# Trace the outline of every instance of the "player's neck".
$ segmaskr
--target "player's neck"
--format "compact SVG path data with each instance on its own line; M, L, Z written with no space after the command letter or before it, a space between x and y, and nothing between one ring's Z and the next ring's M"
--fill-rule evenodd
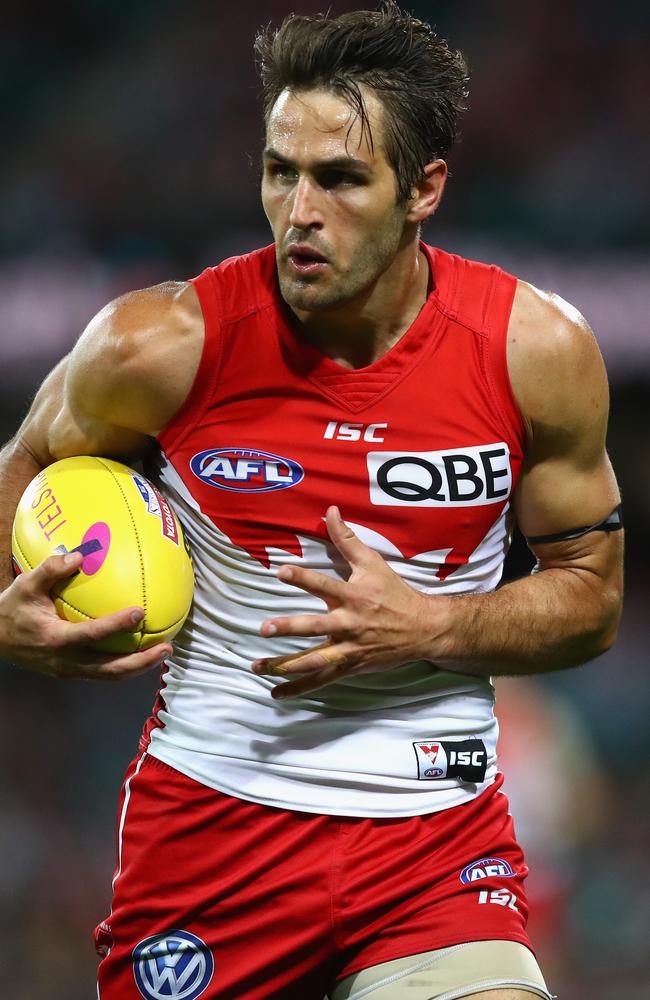
M296 323L301 335L325 354L341 365L352 368L366 367L379 359L395 345L413 323L427 298L430 276L428 260L417 245L409 254L400 254L372 289L365 295L336 309L315 313L293 311Z

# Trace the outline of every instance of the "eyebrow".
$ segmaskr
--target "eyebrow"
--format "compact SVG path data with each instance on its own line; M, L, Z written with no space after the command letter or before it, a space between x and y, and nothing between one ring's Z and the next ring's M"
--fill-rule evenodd
M373 172L372 167L364 161L353 157L343 156L339 156L316 161L312 167L316 169L353 170L360 173L369 174ZM271 147L267 147L264 151L263 155L265 160L273 160L288 166L296 166L295 162L281 154Z

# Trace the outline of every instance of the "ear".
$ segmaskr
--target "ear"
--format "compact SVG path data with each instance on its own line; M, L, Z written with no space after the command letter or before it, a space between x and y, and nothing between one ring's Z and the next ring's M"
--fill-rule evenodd
M409 203L410 207L407 216L407 221L420 224L435 213L440 203L444 190L448 173L447 163L441 159L437 159L425 165L422 178L419 184L413 188L412 196Z

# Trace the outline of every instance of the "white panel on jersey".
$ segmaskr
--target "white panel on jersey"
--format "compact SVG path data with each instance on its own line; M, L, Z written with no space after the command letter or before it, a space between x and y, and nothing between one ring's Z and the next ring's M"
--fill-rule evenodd
M350 678L296 700L273 702L269 693L278 680L254 675L249 667L255 658L291 653L316 645L319 639L288 637L263 638L259 631L262 621L271 616L323 612L322 601L276 578L281 564L302 564L343 579L348 568L332 546L316 538L299 535L303 558L269 546L269 569L233 543L202 511L173 467L166 462L160 477L181 519L192 550L196 581L195 600L187 623L175 641L162 692L165 707L158 715L163 726L152 731L150 753L202 783L238 797L285 808L325 813L367 816L415 815L467 802L492 781L496 772L497 725L493 715L493 690L488 679L442 671L429 662L407 663L387 671ZM506 532L504 511L469 561L444 581L433 579L449 550L421 553L407 560L389 540L363 525L349 524L358 536L378 551L409 584L425 592L447 593L487 590L498 582ZM480 786L452 780L420 781L414 742L436 739L465 740L471 737L481 739L487 748L488 770Z

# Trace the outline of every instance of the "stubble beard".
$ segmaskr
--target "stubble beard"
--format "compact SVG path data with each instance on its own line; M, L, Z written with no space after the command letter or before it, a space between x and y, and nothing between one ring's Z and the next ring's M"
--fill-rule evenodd
M281 294L285 302L293 309L315 312L335 310L360 297L373 286L394 260L400 247L404 229L404 218L396 212L387 220L380 233L371 234L360 248L352 253L352 265L342 272L335 263L329 264L325 275L313 278L296 276L291 278L279 264L278 275Z

